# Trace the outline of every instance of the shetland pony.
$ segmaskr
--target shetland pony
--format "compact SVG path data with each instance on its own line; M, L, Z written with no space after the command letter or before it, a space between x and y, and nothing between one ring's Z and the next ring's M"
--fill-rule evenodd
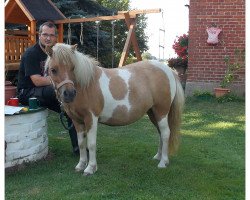
M171 68L157 61L142 61L125 66L121 68L109 69L99 67L97 62L92 58L77 51L76 46L72 46L58 43L51 48L47 46L46 50L49 56L46 63L51 81L54 86L58 99L63 105L66 112L73 122L77 132L80 151L80 158L79 163L75 166L76 171L84 171L84 175L94 174L97 170L96 151L97 123L100 123L113 126L127 125L139 120L146 112L158 131L160 140L158 150L156 154L153 158L160 161L158 165L159 168L165 168L169 161L168 155L177 149L178 143L182 109L184 102L184 97L183 90L177 75ZM87 158L87 153L86 148L89 148L89 161Z

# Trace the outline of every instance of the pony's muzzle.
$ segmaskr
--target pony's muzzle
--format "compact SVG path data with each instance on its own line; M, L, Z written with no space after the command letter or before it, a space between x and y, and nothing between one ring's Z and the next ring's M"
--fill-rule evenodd
M70 89L67 89L63 91L62 95L63 97L63 101L66 103L74 102L73 101L76 95L76 90L73 88Z

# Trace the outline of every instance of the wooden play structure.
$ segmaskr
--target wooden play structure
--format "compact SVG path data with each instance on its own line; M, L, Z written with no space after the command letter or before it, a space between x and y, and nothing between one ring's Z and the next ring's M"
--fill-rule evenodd
M108 16L101 16L88 18L68 19L64 16L56 6L49 0L41 0L37 1L31 0L9 0L5 2L5 23L26 25L27 29L26 31L14 30L5 30L5 70L18 70L22 54L26 49L28 47L36 43L38 33L37 30L37 21L45 21L49 20L54 22L58 28L58 42L63 42L63 25L70 23L78 23L98 21L110 20L125 20L128 30L127 38L124 47L121 58L119 63L119 67L123 66L127 58L130 47L132 42L132 44L138 61L142 60L140 52L135 34L136 22L137 15L141 14L156 13L162 12L160 9L134 10L130 11L118 11L118 15Z
M16 30L5 30L5 70L18 70L20 61L21 59L21 55L25 52L26 48L36 43L37 29L37 22L40 21L52 20L67 19L57 8L50 0L41 0L37 1L27 0L9 0L5 2L5 23L13 24L18 25L25 25L28 29L24 31Z

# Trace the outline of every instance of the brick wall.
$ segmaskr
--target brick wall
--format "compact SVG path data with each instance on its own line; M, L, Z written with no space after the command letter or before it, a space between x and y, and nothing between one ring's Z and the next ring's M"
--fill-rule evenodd
M215 85L219 85L219 83L222 79L226 69L224 58L228 54L232 59L234 56L234 52L236 48L241 49L245 49L245 0L190 0L189 25L189 60L188 69L187 90L194 90L196 84L200 87L206 86L210 89ZM217 25L222 31L219 36L220 41L218 45L210 45L206 43L208 35L205 29L213 24ZM237 80L234 81L234 85L242 88L245 84L245 67L237 73Z

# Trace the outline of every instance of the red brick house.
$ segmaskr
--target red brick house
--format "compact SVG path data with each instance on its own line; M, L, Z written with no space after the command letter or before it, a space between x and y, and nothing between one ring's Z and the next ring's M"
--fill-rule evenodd
M195 90L208 91L213 92L214 87L218 86L224 75L226 68L224 61L224 57L227 55L233 60L235 53L235 49L244 50L245 48L245 0L190 0L189 19L189 59L187 76L186 91L186 95L192 95ZM242 68L237 73L237 78L230 87L235 93L243 95L245 94L245 61ZM219 35L219 43L215 45L207 44L208 34L206 31L207 28L212 26L216 26L223 30Z

